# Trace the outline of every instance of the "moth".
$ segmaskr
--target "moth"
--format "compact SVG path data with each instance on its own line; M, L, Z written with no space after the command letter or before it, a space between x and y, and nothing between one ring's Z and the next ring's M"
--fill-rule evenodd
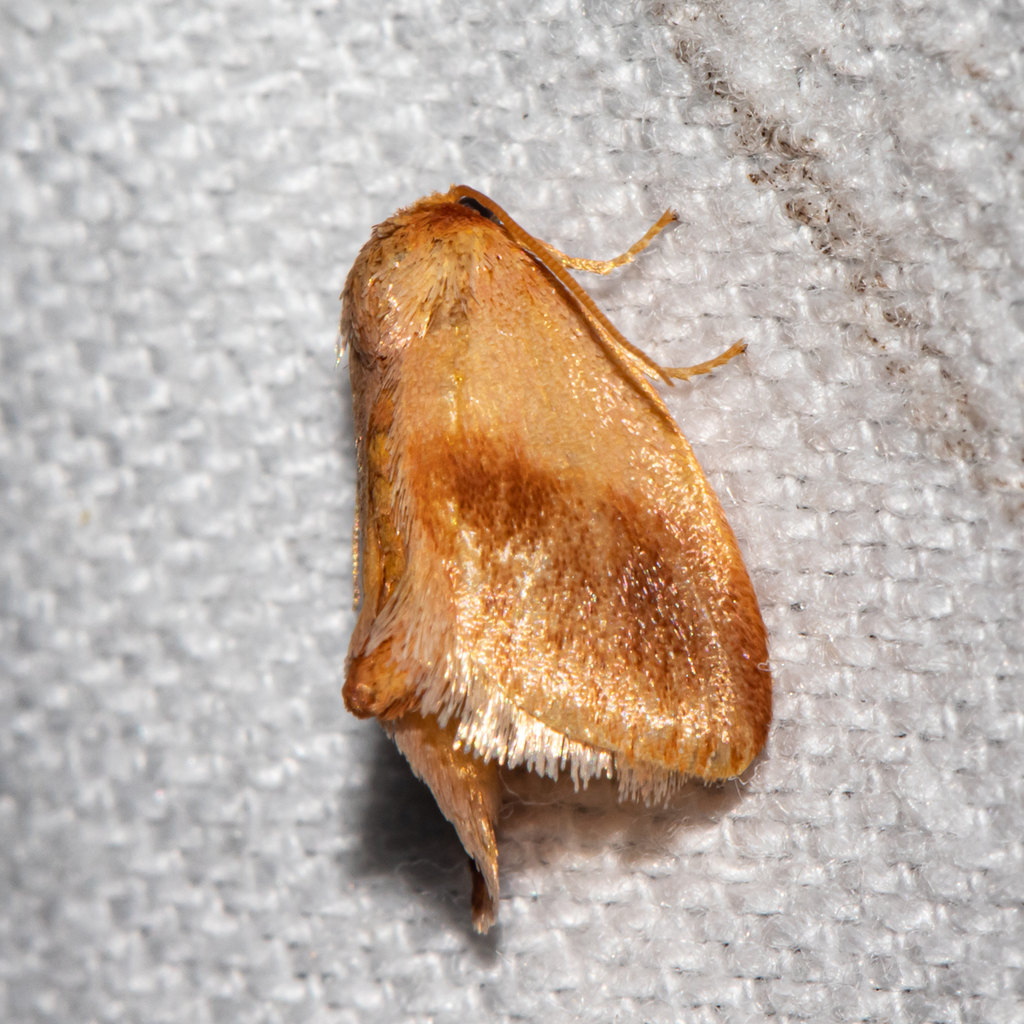
M577 787L601 776L617 778L620 799L664 800L684 776L721 780L742 773L767 740L772 700L765 628L735 537L689 445L654 385L707 373L746 348L737 344L717 358L690 368L663 368L621 336L568 271L606 272L631 261L676 216L669 210L630 250L607 262L573 258L527 233L497 204L469 186L455 186L417 201L374 228L347 277L342 297L341 343L349 352L359 477L354 550L358 614L348 654L343 697L353 715L377 718L433 794L471 857L473 924L481 933L495 924L499 891L496 822L501 802L498 767L520 765L551 778L568 769Z

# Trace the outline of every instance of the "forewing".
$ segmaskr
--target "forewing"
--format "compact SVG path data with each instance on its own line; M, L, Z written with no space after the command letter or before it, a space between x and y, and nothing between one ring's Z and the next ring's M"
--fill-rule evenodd
M392 641L396 659L416 678L426 708L476 722L468 734L477 750L510 758L517 721L616 756L616 764L721 778L741 772L763 744L772 711L764 627L734 538L685 438L598 345L586 320L544 269L488 223L480 233L454 236L446 268L461 281L434 290L462 298L434 304L421 336L405 349L395 384L396 469L408 518L408 570L371 642Z

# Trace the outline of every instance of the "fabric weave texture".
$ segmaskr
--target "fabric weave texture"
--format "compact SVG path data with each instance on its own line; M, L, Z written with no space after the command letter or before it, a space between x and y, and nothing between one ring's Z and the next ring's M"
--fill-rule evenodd
M0 4L0 597L0 1018L14 1022L453 1024L457 1022L845 1022L1013 1024L1024 1019L1024 504L1024 7L1009 3L678 2L253 0L248 3L7 0ZM351 517L355 479L346 368L334 359L340 283L373 225L404 204L458 181L488 192L528 230L571 254L602 259L625 249L670 205L681 219L630 267L582 282L626 336L663 364L694 364L745 338L746 356L665 396L723 501L764 609L776 682L776 717L766 751L740 783L688 786L664 809L617 804L612 783L573 788L513 772L502 822L501 924L485 939L471 933L466 859L452 831L376 725L346 716L339 692L351 623Z

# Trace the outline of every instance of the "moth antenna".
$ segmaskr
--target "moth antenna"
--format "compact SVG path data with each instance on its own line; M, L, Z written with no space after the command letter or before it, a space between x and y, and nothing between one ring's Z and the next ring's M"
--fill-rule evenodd
M607 260L595 260L569 256L548 243L544 243L563 265L570 269L605 275L618 267L632 262L638 254L648 246L654 238L670 224L678 220L678 216L674 210L668 208L654 225L635 243L626 252Z

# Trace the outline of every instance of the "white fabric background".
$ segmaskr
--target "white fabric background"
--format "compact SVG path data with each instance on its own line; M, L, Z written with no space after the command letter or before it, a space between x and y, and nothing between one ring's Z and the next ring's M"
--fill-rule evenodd
M0 1015L5 1021L115 1022L838 1021L1014 1023L1024 1019L1024 598L1024 196L1024 10L1019 3L946 3L572 2L2 0L0 39L2 613ZM466 862L453 833L375 725L347 717L338 694L351 615L350 536L354 476L346 372L333 358L341 280L372 226L399 206L454 181L486 190L529 230L576 254L600 258L625 249L668 204L682 220L633 266L587 286L629 337L663 362L698 362L744 336L750 352L711 378L678 387L668 399L726 505L763 604L776 676L776 719L767 750L740 785L688 788L666 811L617 806L609 784L575 797L570 786L513 775L502 827L502 923L485 939L470 933Z

